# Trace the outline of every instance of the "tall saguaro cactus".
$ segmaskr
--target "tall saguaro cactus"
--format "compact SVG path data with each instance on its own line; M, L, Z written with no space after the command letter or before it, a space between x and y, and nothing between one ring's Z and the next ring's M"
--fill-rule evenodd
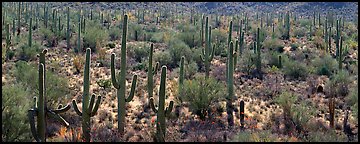
M28 44L30 48L32 45L32 19L30 16L30 20L29 29L28 27L29 31Z
M233 52L233 44L232 40L229 44L228 58L227 62L228 64L228 68L227 73L228 71L227 77L228 75L227 82L228 90L228 94L226 98L227 100L226 104L227 118L229 126L230 129L234 124L233 111L233 105L232 105L234 94L234 89L233 84L234 84L233 80L234 66L234 60L236 56L236 53Z
M212 60L214 56L215 44L212 49L211 51L211 25L209 28L208 21L208 17L206 17L205 28L205 51L203 48L202 53L200 56L202 60L205 64L205 78L207 79L209 76L210 65Z
M157 72L159 65L158 61L155 66L155 67L152 66L153 54L153 44L151 44L149 56L148 74L147 82L147 86L148 90L149 100L152 96L153 98L153 86L154 80L153 82L153 77Z
M70 16L69 7L67 7L67 31L66 35L67 45L67 50L71 49L70 48Z
M161 75L160 85L159 94L159 105L157 109L156 109L153 98L150 98L150 105L152 109L157 115L156 130L157 128L156 135L156 140L160 142L164 142L165 141L164 137L165 137L166 128L165 117L168 117L173 107L173 100L172 102L171 100L169 105L165 110L165 102L166 78L166 72L167 68L166 66L162 66Z
M59 114L67 111L72 107L69 105L67 105L63 107L61 106L63 105L59 105L58 109L54 110L49 109L46 107L45 98L46 93L45 82L45 55L47 52L46 48L41 54L40 52L39 59L39 93L38 102L36 97L34 97L34 103L35 101L34 108L29 110L28 111L28 115L31 131L31 132L33 136L37 142L45 142L46 140L45 134L46 128L46 123L45 119L46 117L50 117L58 121L62 124L68 127L69 123L64 120ZM37 123L35 127L35 123L34 116L37 116Z
M126 72L126 44L127 24L128 16L124 14L123 27L123 31L121 49L121 60L120 73L119 71L120 76L117 82L117 79L116 81L115 66L115 56L114 52L111 56L111 77L113 85L117 90L118 106L118 131L123 134L124 133L125 113L125 106L126 102L130 102L133 98L135 91L136 84L137 80L137 75L133 76L132 84L130 93L128 97L129 98L125 98L126 84L126 78L125 80Z
M92 117L96 114L100 104L101 100L101 96L98 96L98 97L95 103L95 95L93 94L90 100L90 65L91 49L87 47L86 52L86 58L84 74L83 94L82 97L82 113L79 109L76 103L76 100L72 100L72 103L75 111L78 115L82 117L82 125L83 137L86 142L90 142L90 117Z
M184 63L185 57L183 56L181 57L180 66L180 72L179 79L178 94L179 94L178 97L180 97L180 101L182 102L182 101L181 97L183 96L183 92L184 78Z

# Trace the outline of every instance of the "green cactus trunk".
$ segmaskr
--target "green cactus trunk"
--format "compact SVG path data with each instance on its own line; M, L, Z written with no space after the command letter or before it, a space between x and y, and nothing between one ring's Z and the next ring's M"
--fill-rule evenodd
M156 130L157 128L156 135L156 140L159 142L163 142L165 141L166 125L165 121L165 117L168 117L173 107L173 100L172 102L171 100L169 105L165 110L165 102L166 78L166 72L167 68L166 66L162 66L160 83L159 96L159 105L157 109L156 109L153 98L150 98L150 105L152 109L157 115Z
M337 20L336 25L336 37L335 41L336 47L336 57L340 56L339 55L339 51L340 41L339 43L340 37L340 31L339 24L339 20Z
M9 28L10 30L9 26L10 28L9 24L6 24L6 49L7 51L10 46L10 31Z
M259 72L261 72L261 52L260 37L260 28L257 29L256 42L256 50L257 58L256 67Z
M233 109L233 105L232 105L234 94L233 82L234 64L234 59L236 56L235 52L234 54L233 51L233 45L232 40L229 44L228 58L227 62L228 68L227 73L228 71L227 77L228 75L227 82L228 90L228 94L226 98L227 99L226 106L228 124L229 128L232 128L233 124L234 126Z
M36 141L41 142L46 142L45 133L46 127L45 116L48 116L58 121L67 127L69 126L69 123L64 120L59 114L67 111L71 108L69 104L64 107L61 106L63 105L59 105L58 109L54 110L53 110L46 108L45 101L46 90L45 83L46 74L45 65L45 55L47 52L46 48L45 50L44 50L38 56L39 58L39 99L37 105L36 102L36 97L34 97L35 105L33 109L28 110L28 116L30 124L31 132ZM35 128L35 125L34 116L37 116L37 128Z
M32 45L32 18L30 18L30 22L28 30L29 29L28 45L30 48Z
M159 65L159 62L158 64L157 62L155 67L152 66L153 54L153 44L151 44L149 56L148 74L147 84L148 92L149 100L152 96L153 98L153 84L154 82L153 77L156 73Z
M12 26L12 34L14 38L15 36L16 28L15 23L15 19L13 19Z
M67 50L71 49L70 48L70 16L69 7L67 7L67 31L66 35L67 45Z
M90 126L90 117L92 117L96 114L100 104L101 100L101 96L98 96L97 100L95 101L95 95L92 95L90 100L90 97L90 71L90 65L91 49L87 47L86 52L86 58L85 62L84 79L83 89L82 102L82 112L80 112L79 108L78 108L75 100L71 100L75 111L78 115L82 117L82 129L83 133L82 137L85 142L90 142L91 137L90 132L91 131ZM94 102L95 104L95 106L94 107Z
M178 94L179 99L180 97L180 101L182 104L182 99L181 97L183 96L183 92L184 78L184 61L185 57L183 56L181 57L180 66L180 72L179 79Z
M21 27L21 6L19 1L18 6L18 26L17 33L18 31L17 35L19 36L20 35Z
M120 77L118 81L116 79L114 62L115 60L115 56L114 52L111 56L111 77L113 85L117 90L118 106L118 131L122 134L124 133L125 113L126 108L125 106L126 102L130 102L133 98L135 91L136 83L137 79L137 75L133 76L132 84L130 93L128 97L129 98L125 98L126 85L126 78L125 80L126 72L126 42L127 26L127 22L128 16L126 15L124 16L123 25L123 32L121 48L121 60L120 73Z
M343 69L342 68L342 59L343 61L342 54L342 49L343 41L343 37L340 37L340 42L339 51L338 62L339 66L339 70Z
M328 32L327 28L328 30L327 23L327 19L325 19L325 24L324 29L325 33L324 37L325 43L325 47L326 53L329 53L329 49L328 44L329 46L328 42L329 43L328 36Z

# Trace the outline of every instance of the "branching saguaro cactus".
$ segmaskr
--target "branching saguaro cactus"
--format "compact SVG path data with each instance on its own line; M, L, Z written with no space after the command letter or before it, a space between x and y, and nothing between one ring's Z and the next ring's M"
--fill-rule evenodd
M155 66L155 67L152 66L153 54L153 44L151 44L149 56L148 74L147 84L149 99L152 97L153 97L153 84L154 82L153 77L157 72L159 65L158 61Z
M125 80L126 72L126 42L127 26L127 22L128 16L124 14L123 27L123 31L121 49L121 65L119 74L120 74L118 81L116 80L115 67L115 56L114 52L111 56L111 77L113 85L117 90L118 106L118 130L122 135L124 132L125 115L125 111L126 107L125 106L126 102L130 102L133 99L135 91L137 79L137 75L134 75L133 77L131 89L129 96L125 99L126 83L126 78Z
M70 105L66 105L64 108L62 105L59 105L58 109L54 110L51 110L46 107L45 100L46 91L45 86L45 55L47 52L46 48L39 56L40 57L39 64L39 93L38 102L36 97L34 97L34 108L29 110L28 111L28 116L30 124L31 132L33 136L37 142L45 142L46 140L45 136L46 124L45 119L46 117L50 117L58 121L62 124L68 127L69 123L64 120L59 114L68 111L71 107ZM37 118L37 123L35 127L35 123L34 116L38 117Z
M228 94L226 98L227 99L226 106L228 118L227 118L229 126L230 129L234 124L233 111L233 105L232 105L234 94L234 89L233 84L234 84L233 80L234 66L234 58L236 57L236 53L233 52L233 44L232 40L229 44L228 59L227 61L228 65L228 71L227 69L228 75L227 83L228 89Z
M165 110L165 101L166 77L166 72L167 68L166 66L162 66L161 75L160 85L159 94L159 105L157 109L156 109L153 98L150 98L150 105L152 109L156 114L157 112L157 117L156 130L157 128L156 136L156 140L159 142L163 142L165 141L164 137L165 137L166 128L165 117L169 116L170 112L172 111L173 105L173 100L172 102L171 100L169 105Z
M205 49L202 49L202 54L200 56L202 60L205 64L205 78L207 79L209 77L210 65L212 60L214 56L215 44L212 49L211 51L211 25L209 28L208 21L208 17L206 17L205 28Z
M82 124L83 138L86 142L90 142L90 117L92 117L96 114L100 104L101 100L101 95L100 97L99 95L95 103L95 97L94 93L91 97L91 100L90 97L89 91L90 85L90 64L91 50L92 49L88 48L86 50L86 58L84 74L84 79L83 90L84 90L82 98L82 111L81 113L76 103L76 100L72 100L72 102L74 109L78 115L82 117ZM89 100L89 98L90 99L90 103Z

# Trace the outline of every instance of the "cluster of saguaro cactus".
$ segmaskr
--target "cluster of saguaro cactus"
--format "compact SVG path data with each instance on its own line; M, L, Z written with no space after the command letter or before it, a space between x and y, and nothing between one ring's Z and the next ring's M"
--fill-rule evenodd
M118 130L120 133L124 133L125 113L126 106L125 108L125 106L126 102L130 102L133 98L135 91L136 84L137 80L137 75L133 76L132 84L130 93L128 97L129 98L125 98L126 86L126 78L125 80L126 72L126 42L127 26L127 22L128 16L126 15L124 16L123 25L123 32L121 48L121 58L120 73L119 71L120 76L118 80L116 80L115 67L115 56L114 52L111 56L111 77L113 85L117 90L118 106Z
M233 114L233 105L232 105L234 94L234 89L233 84L234 84L233 80L234 66L234 60L236 56L236 53L233 52L233 43L234 42L230 41L229 46L228 56L227 65L228 65L227 72L228 72L227 77L228 94L226 98L227 99L226 106L228 118L228 123L230 128L231 127L234 125Z
M46 107L45 98L46 93L45 82L46 75L44 74L46 73L45 68L45 55L47 52L46 48L45 50L44 51L40 53L39 58L39 89L39 93L38 102L36 97L34 97L34 103L35 101L34 108L29 110L28 111L28 116L30 124L30 126L32 134L36 141L41 142L45 142L46 140L45 136L46 124L45 119L46 117L50 117L58 121L62 124L66 126L69 126L68 122L65 121L59 114L67 111L71 108L70 104L65 106L59 105L58 109L54 110L51 110ZM38 117L37 118L37 123L35 127L35 123L34 116Z
M214 56L215 44L212 49L211 51L211 26L208 25L208 17L206 17L205 24L205 49L202 49L202 54L200 54L200 56L202 60L205 64L205 78L207 78L209 77L210 65L212 60Z
M165 121L165 117L168 117L173 107L173 100L172 102L171 100L169 105L165 110L165 102L166 78L166 72L167 68L166 66L162 66L161 73L160 85L159 92L159 103L157 110L155 106L153 97L150 98L150 105L152 109L157 115L156 130L157 128L156 135L156 140L160 142L164 142L165 141L166 125Z
M91 50L92 49L88 48L86 50L86 57L84 75L83 93L82 98L82 113L79 109L77 105L75 100L72 100L72 102L74 109L78 115L82 117L82 125L83 137L86 142L90 142L90 117L92 117L96 114L100 104L101 100L101 95L100 97L99 95L95 103L95 96L93 93L90 100L90 89L89 91L90 85L90 64Z

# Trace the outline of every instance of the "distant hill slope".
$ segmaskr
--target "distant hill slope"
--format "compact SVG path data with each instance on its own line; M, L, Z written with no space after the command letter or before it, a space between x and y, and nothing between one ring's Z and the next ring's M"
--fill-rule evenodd
M191 9L203 13L214 14L216 13L220 15L222 14L226 15L237 14L244 12L251 14L255 14L257 12L262 12L266 13L273 12L284 12L289 11L297 13L297 15L302 16L312 16L313 12L320 12L324 13L332 10L335 14L343 16L351 20L357 20L358 14L358 2L82 2L81 4L77 2L66 2L58 3L52 3L53 5L62 7L65 6L76 7L80 6L86 8L96 8L105 10L114 9L121 10L147 9L145 10L167 9L173 11L189 13Z

